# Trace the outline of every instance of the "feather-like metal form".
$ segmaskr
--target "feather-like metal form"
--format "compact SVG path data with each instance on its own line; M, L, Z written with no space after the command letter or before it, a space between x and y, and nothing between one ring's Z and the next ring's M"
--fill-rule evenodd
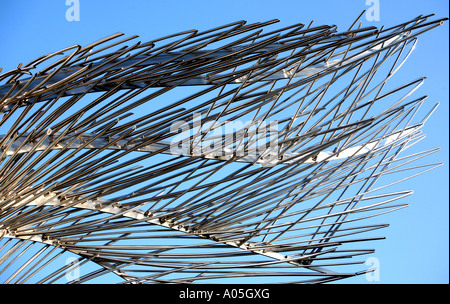
M379 184L387 174L401 174L396 183L431 169L440 164L412 165L414 161L433 153L436 149L404 156L404 151L423 137L420 130L429 115L416 119L426 97L413 99L410 95L424 82L421 78L388 91L386 85L410 54L419 35L442 24L445 19L429 21L429 16L420 16L391 28L358 27L339 32L336 26L293 25L285 28L269 30L277 20L251 24L241 21L204 31L187 31L144 43L116 34L84 47L75 45L45 56L0 75L0 278L2 283L81 283L102 280L123 283L191 283L254 277L260 282L321 283L363 274L368 271L358 258L374 251L357 246L378 238L372 232L389 225L373 222L374 217L406 207L399 201L412 191L387 191L389 185ZM67 276L79 265L88 270L76 276ZM67 263L68 257L76 257L76 263Z

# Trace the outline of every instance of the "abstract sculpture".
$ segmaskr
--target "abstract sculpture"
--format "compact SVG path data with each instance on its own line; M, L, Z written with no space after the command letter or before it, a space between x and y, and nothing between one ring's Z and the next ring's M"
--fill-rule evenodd
M423 138L419 130L431 113L416 115L426 98L415 98L410 95L424 82L422 78L389 90L386 86L412 51L419 35L443 23L444 19L429 21L429 16L421 16L390 28L360 27L356 20L348 30L338 33L337 27L296 24L282 29L268 30L276 21L251 24L241 21L202 32L191 30L143 43L133 41L136 36L119 40L120 33L83 47L76 45L42 57L0 75L0 283L78 283L104 281L130 283L211 283L243 277L258 277L259 282L326 282L366 273L363 256L373 253L373 249L360 248L365 242L378 239L370 234L389 225L372 222L373 217L407 206L398 202L412 191L390 191L382 182L385 175L399 174L396 183L411 177L403 173L419 168L411 163L436 151L430 150L405 156L403 151ZM75 266L87 270L68 279ZM418 166L423 172L432 169L436 164ZM67 263L71 256L77 263Z

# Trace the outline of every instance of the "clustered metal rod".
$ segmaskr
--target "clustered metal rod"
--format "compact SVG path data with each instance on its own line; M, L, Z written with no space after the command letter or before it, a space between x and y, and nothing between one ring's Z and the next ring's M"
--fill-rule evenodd
M118 33L85 46L74 45L44 56L0 75L0 283L90 283L99 280L118 283L183 283L235 281L243 277L254 277L263 282L302 283L323 283L368 273L359 257L373 253L374 249L354 246L384 239L374 233L390 225L375 221L380 216L408 206L400 201L413 193L409 190L389 192L388 187L440 166L418 162L439 149L403 155L404 151L422 139L421 128L433 110L421 120L416 121L427 97L411 98L425 79L420 78L393 88L389 82L408 58L420 35L442 24L446 19L429 20L428 14L389 28L362 27L357 18L346 31L339 32L337 26L318 26L299 24L270 30L278 20L251 24L240 21L204 31L191 30L142 43ZM387 175L400 175L395 181L382 184Z

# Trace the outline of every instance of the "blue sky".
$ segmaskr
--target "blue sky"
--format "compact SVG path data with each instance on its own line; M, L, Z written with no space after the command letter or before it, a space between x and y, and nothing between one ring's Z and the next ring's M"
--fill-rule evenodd
M267 1L263 0L195 1L146 1L80 0L80 21L66 21L66 0L31 1L17 0L13 1L2 1L0 13L1 40L0 55L0 67L7 71L22 63L28 62L39 56L76 44L85 45L117 32L124 32L127 36L139 35L141 42L190 29L203 30L245 19L248 23L280 19L279 28L296 23L308 23L313 19L315 25L336 24L340 30L346 29L363 10L369 8L365 0L339 1ZM383 222L390 223L390 227L381 232L387 239L373 244L376 251L374 255L380 262L380 282L367 282L364 277L348 279L348 283L448 283L449 239L449 193L448 188L449 164L448 51L448 21L445 25L419 36L418 45L405 65L396 76L400 83L405 83L423 76L428 77L416 96L429 95L428 107L440 102L438 109L422 130L428 137L419 143L419 150L441 147L440 151L430 156L426 162L444 162L441 167L402 183L402 189L414 189L415 193L405 199L411 206L383 217ZM437 18L448 17L448 1L437 0L419 1L394 1L380 0L380 21L361 20L365 26L392 26L420 15L435 13Z

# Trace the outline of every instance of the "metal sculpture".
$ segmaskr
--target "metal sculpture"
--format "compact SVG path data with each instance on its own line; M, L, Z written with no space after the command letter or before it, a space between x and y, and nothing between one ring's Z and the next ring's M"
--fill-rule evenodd
M359 17L346 32L338 32L336 26L317 26L300 24L265 32L275 21L251 24L241 21L202 32L187 31L144 43L132 42L137 36L119 40L120 33L83 47L76 45L42 57L0 75L1 127L0 147L0 275L2 283L65 283L75 264L66 262L69 256L76 258L76 266L87 271L71 278L68 283L94 282L101 280L128 283L207 283L243 277L269 278L269 282L326 282L366 273L359 256L373 253L372 249L352 248L357 244L382 238L372 236L371 232L388 226L371 222L374 217L407 206L395 201L410 195L411 191L386 192L387 185L375 186L383 176L419 168L426 172L439 164L408 167L411 162L428 155L437 149L400 157L400 153L421 139L420 129L430 114L415 121L416 114L426 98L411 99L410 95L423 83L422 78L387 91L386 85L410 54L419 35L443 23L444 19L428 21L429 16L421 16L388 29L356 26ZM361 269L348 272L354 265Z

